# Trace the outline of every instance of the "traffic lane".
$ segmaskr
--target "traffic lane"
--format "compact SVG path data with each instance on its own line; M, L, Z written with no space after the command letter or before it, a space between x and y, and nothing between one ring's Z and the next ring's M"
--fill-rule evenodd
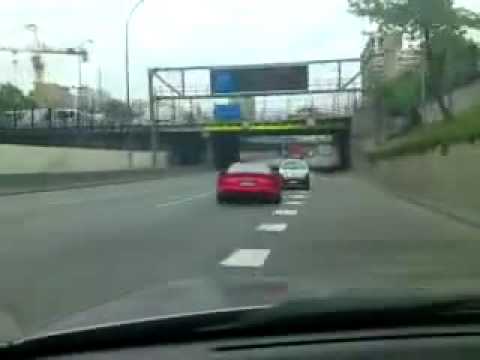
M176 182L158 183L158 198L135 185L123 185L115 188L115 194L121 188L129 196L104 200L99 188L98 198L94 192L90 196L82 196L84 192L66 192L58 198L69 200L44 207L41 214L26 221L23 226L7 226L0 256L0 308L13 312L23 328L29 330L39 329L51 321L127 295L151 286L168 286L178 281L186 281L214 273L218 260L226 256L235 248L255 245L254 228L259 218L273 209L273 205L228 205L220 208L216 203L213 188L215 174L208 174L185 180L183 184ZM178 197L175 191L184 187L197 190L201 196ZM213 305L229 305L206 290L205 295ZM184 311L190 311L196 304L192 298L185 307ZM139 190L138 199L131 194Z
M47 257L52 249L60 249L69 242L64 240L75 234L81 235L91 227L101 234L104 227L109 232L121 228L124 223L143 221L135 216L136 211L155 208L157 204L169 204L184 199L193 198L207 194L213 190L212 182L216 176L212 173L193 177L184 177L124 185L107 186L89 189L84 189L4 197L0 203L0 217L3 235L0 250L0 256L7 258L14 257L18 252L24 256L31 252L37 257L42 250ZM42 239L41 248L36 236L49 235ZM167 216L169 212L161 212L160 216ZM121 220L125 217L127 222Z
M75 189L2 196L0 204L0 218L4 220L7 215L13 217L17 215L22 217L42 212L44 208L60 205L70 205L82 203L87 203L91 201L105 201L132 197L136 199L140 196L147 196L151 195L160 196L164 198L187 194L197 189L191 188L192 185L203 187L212 185L210 179L215 173L212 171L204 171L187 175L173 176L167 176L158 180L143 181L125 184L119 184L105 185L96 187Z
M262 246L271 248L272 252L263 270L265 275L287 278L292 296L304 295L323 296L330 293L352 289L384 288L388 289L423 288L435 291L450 291L474 289L474 285L480 278L480 267L476 256L480 250L480 231L401 200L377 188L356 176L342 174L330 176L316 176L313 190L298 208L300 215L291 219L287 230L274 238L264 237Z

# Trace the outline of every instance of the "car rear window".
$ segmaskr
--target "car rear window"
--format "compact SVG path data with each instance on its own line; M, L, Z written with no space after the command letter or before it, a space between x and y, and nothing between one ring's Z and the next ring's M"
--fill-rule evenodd
M231 174L240 173L251 173L266 174L270 174L272 173L271 169L267 166L262 164L248 164L238 163L233 165L228 169L227 173Z
M302 161L287 161L281 164L281 168L291 170L303 170L307 168L307 165Z

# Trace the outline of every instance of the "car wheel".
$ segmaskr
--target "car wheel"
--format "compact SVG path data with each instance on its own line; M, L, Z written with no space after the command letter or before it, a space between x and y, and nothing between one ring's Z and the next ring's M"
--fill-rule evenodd
M282 196L280 195L274 199L273 203L276 204L281 204L282 200Z
M311 188L310 182L307 182L305 185L304 189L307 191L309 191Z
M217 194L216 200L218 204L224 204L226 203L226 199L222 196Z

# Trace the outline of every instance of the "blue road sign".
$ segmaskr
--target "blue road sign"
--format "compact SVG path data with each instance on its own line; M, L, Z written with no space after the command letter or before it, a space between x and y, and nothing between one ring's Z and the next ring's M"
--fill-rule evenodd
M231 104L227 105L215 105L214 114L216 120L223 121L231 121L240 120L241 118L241 108L239 104Z

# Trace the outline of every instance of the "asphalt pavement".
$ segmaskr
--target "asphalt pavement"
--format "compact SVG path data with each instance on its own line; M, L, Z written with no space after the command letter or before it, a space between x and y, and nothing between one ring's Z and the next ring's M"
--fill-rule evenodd
M0 203L1 240L0 245L0 338L41 331L149 316L274 303L297 297L326 297L334 293L357 290L372 291L414 288L441 291L475 288L480 278L480 231L406 202L384 192L353 173L314 174L311 192L286 191L282 205L254 204L217 205L215 201L215 175L213 171L137 183L2 197Z

